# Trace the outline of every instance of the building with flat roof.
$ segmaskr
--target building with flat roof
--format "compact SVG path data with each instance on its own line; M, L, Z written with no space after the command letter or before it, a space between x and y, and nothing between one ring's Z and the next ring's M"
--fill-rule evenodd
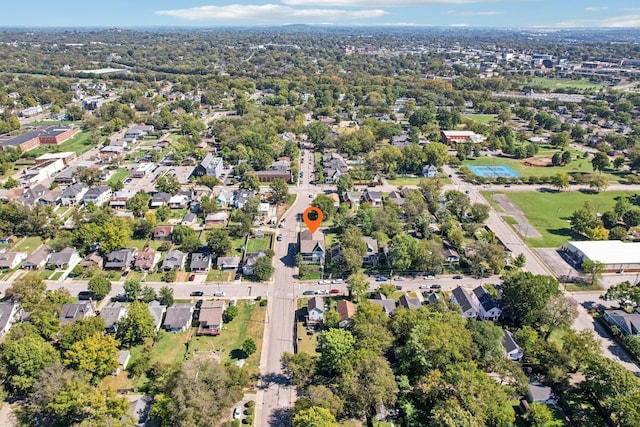
M81 130L79 127L57 125L46 127L38 128L13 137L0 138L0 152L8 147L13 147L25 152L35 148L41 145L58 145L68 140Z
M600 262L604 264L606 272L640 271L640 242L623 242L619 240L605 240L603 241L574 241L568 242L564 248L565 252L579 265L586 260L590 260Z

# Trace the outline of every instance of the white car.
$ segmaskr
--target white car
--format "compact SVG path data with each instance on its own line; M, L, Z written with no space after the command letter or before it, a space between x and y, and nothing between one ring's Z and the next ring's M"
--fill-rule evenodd
M320 280L318 283L318 285L330 284L332 282L329 280Z
M242 414L242 408L240 407L236 407L233 412L233 418L236 419L240 419Z
M335 279L331 281L333 282L331 283L335 284L339 284L343 283L343 279Z
M317 291L318 294L323 295L329 294L329 291L326 289L321 289Z
M424 280L434 280L435 278L435 276L433 275L426 275L425 277L424 275Z
M223 297L227 294L223 291L217 291L215 292L214 292L213 296L218 297Z
M420 284L419 289L429 289L429 285L421 285Z

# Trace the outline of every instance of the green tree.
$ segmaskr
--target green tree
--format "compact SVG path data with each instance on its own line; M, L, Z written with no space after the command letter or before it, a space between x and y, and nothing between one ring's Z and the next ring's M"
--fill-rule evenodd
M594 261L587 258L581 265L583 272L587 274L589 278L589 282L592 286L597 285L602 277L602 274L605 270L605 266L602 262Z
M483 223L489 218L489 214L490 210L489 205L478 203L474 203L471 207L471 221L478 223Z
M99 235L101 243L101 247L104 252L107 253L123 248L126 246L132 234L131 222L125 218L111 217L100 227Z
M592 175L589 179L589 184L590 188L595 189L598 193L606 189L610 185L609 179L607 176L600 173Z
M409 125L420 128L424 125L431 123L435 121L436 115L435 108L431 105L416 109L409 117Z
M59 362L60 358L58 352L47 342L40 336L33 334L29 334L17 339L12 339L7 341L0 350L0 358L3 368L1 374L5 381L5 386L11 393L22 394L29 391L36 381L40 372L45 368Z
M204 175L202 176L197 178L196 182L200 185L206 186L208 188L212 190L215 187L222 184L220 180L214 176L208 175Z
M65 352L64 356L64 360L65 365L70 366L77 370L83 371L91 375L93 380L97 381L114 371L118 365L117 355L118 353L118 341L110 335L106 335L102 333L95 333L95 334L73 344L70 349Z
M523 268L526 264L526 255L525 257L524 253L521 253L513 260L512 264L514 267L519 269Z
M280 179L274 179L270 184L271 195L271 199L278 205L285 203L288 199L289 193L288 185L284 180Z
M127 200L126 206L133 214L135 216L139 218L143 217L149 209L149 201L151 200L151 196L147 192L143 190L139 190L134 196Z
M365 294L369 287L369 283L366 277L363 273L358 272L350 275L347 282L347 288L349 293L355 302L359 301L361 297Z
M308 140L318 148L322 148L324 142L328 135L328 130L326 126L321 122L317 121L313 121L307 125L305 129L305 133L307 134Z
M640 208L633 207L626 210L622 216L623 220L628 227L635 227L639 225L640 225Z
M252 338L246 338L242 343L241 349L245 356L248 357L252 355L257 349L257 347L255 343Z
M100 316L95 316L85 319L77 319L72 323L61 328L57 343L59 349L63 352L71 348L73 344L97 333L103 332L105 328L104 319Z
M312 207L313 206L321 210L323 215L323 221L328 221L332 219L337 210L335 206L335 201L331 198L323 193L318 193L312 203Z
M412 263L413 258L417 248L416 240L410 236L405 234L398 234L392 238L389 246L390 248L388 254L388 263L391 268L398 271L403 271L408 270Z
M156 180L155 187L158 192L164 192L173 195L177 194L180 189L180 184L178 180L175 176L171 175L164 175Z
M560 191L569 188L569 177L566 173L560 172L558 173L552 177L552 185L558 189Z
M174 289L168 286L162 286L159 292L159 302L163 305L167 306L168 307L174 304Z
M578 234L587 235L587 233L598 225L598 223L593 212L586 208L580 208L573 212L570 218L571 230Z
M37 272L30 272L15 280L12 284L6 291L5 295L15 300L19 301L23 309L28 312L32 311L45 299L46 283L39 276Z
M281 359L285 375L290 379L293 384L301 388L305 387L311 380L314 377L317 365L317 357L304 353L298 353L294 354L284 352Z
M237 306L233 305L235 306L231 306L227 307L224 313L225 322L229 322L233 320L239 314L239 310Z
M333 414L328 409L321 407L310 407L310 408L298 411L296 413L293 418L293 425L296 427L337 427L338 425Z
M208 232L206 237L206 241L209 249L216 258L223 256L230 252L232 246L232 242L228 230L224 229L215 229Z
M431 142L433 143L426 144L423 149L425 159L425 163L430 164L438 168L444 165L448 162L449 156L448 151L448 147L444 144L436 142Z
M610 167L611 166L609 158L607 154L602 152L597 152L594 156L591 161L594 171L602 171Z
M624 281L608 288L605 294L600 297L602 299L606 301L617 300L622 308L628 307L632 308L640 305L640 286L633 285L628 281Z
M141 284L139 280L133 279L129 279L125 281L123 288L128 300L131 301L135 301L139 298L141 290Z
M557 148L561 149L567 147L571 141L571 138L568 132L564 131L563 132L557 133L553 135L552 136L550 141L551 145Z
M340 176L337 185L337 190L339 194L343 194L344 192L349 191L353 189L353 180L349 174L348 173Z
M253 276L259 281L266 281L270 279L273 274L275 270L272 264L271 258L267 256L263 256L265 257L261 257L257 260L253 270Z
M240 189L246 189L251 190L255 192L258 192L260 188L260 184L259 179L255 173L256 172L247 172L242 176L242 180L239 186Z
M101 275L95 275L89 280L88 285L88 289L96 300L100 300L102 299L111 292L112 286L111 282L105 277Z
M318 348L321 354L320 365L324 370L330 373L337 373L341 372L343 368L347 366L349 362L349 357L353 349L355 343L355 339L350 331L343 329L329 329L321 334L318 338Z
M155 333L155 322L149 311L147 304L135 300L128 307L126 315L119 321L116 335L122 344L129 346L141 343L147 338L152 337Z
M171 236L172 242L177 245L180 245L198 238L197 232L190 227L183 225L176 225L173 229Z
M471 332L473 342L472 347L472 353L474 360L478 361L483 367L489 367L493 360L504 357L504 348L502 342L504 335L502 328L490 322L479 321L471 321L466 325Z
M147 285L142 288L140 295L140 298L143 302L148 303L156 299L157 297L155 290L151 287Z
M545 308L552 297L556 296L560 294L559 286L557 280L551 276L539 275L534 275L529 272L523 272L519 271L502 277L503 283L502 292L503 314L516 325L526 325L536 327L540 327L544 325L547 320L548 314Z

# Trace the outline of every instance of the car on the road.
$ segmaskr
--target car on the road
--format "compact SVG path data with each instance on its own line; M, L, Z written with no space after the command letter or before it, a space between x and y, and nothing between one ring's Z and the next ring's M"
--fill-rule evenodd
M330 284L331 282L332 281L328 280L324 279L326 280L319 280L317 284L319 285Z
M317 294L322 295L330 294L328 293L330 292L326 289L321 289L317 291Z
M227 294L223 291L217 291L215 292L214 292L213 296L218 297L223 297Z
M441 285L438 284L434 284L429 287L432 289L441 289Z
M344 280L339 278L340 279L333 279L332 282L334 284L340 284L344 282Z
M313 194L309 194L308 197L309 198L313 198Z
M430 274L423 276L424 280L434 280L435 278L435 276Z
M111 301L114 302L126 302L128 301L128 297L126 294L122 293L123 294L118 294L112 297L111 296Z
M284 226L285 225L281 222L278 227L279 228L283 228Z
M242 414L242 408L239 406L235 408L233 412L233 418L236 419L240 419Z
M469 194L471 192L469 190L465 190L465 194Z
M199 297L204 295L204 292L202 291L194 291L190 293L190 296L195 297Z
M390 280L385 276L379 276L375 278L376 282L382 282Z
M188 279L188 281L194 281L196 276L195 274L191 274Z
M406 280L404 278L400 276L396 276L393 280L398 281L402 281Z
M92 299L92 295L90 291L80 291L78 294L78 300L88 300Z
M509 188L512 186L509 184L505 184L504 186L505 188Z
M306 290L308 291L304 291L303 294L304 295L314 295L315 293L315 291L311 290Z
M403 286L401 285L396 285L395 288L396 290L401 291L403 288Z
M454 275L452 278L452 279L457 280L463 279L463 276L459 275Z
M282 234L278 234L277 237L277 241L282 241L283 239L283 238Z
M328 292L331 294L339 294L341 291L338 289L332 289Z
M420 284L419 289L429 289L429 285L421 285Z

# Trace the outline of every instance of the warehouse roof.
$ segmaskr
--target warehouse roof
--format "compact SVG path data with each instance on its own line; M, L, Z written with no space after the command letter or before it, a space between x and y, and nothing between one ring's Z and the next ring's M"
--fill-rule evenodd
M576 250L580 251L587 258L593 261L597 261L606 264L627 264L640 263L640 242L634 243L631 242L627 243L617 240L607 240L603 241L573 241L567 243L567 248L572 252Z

